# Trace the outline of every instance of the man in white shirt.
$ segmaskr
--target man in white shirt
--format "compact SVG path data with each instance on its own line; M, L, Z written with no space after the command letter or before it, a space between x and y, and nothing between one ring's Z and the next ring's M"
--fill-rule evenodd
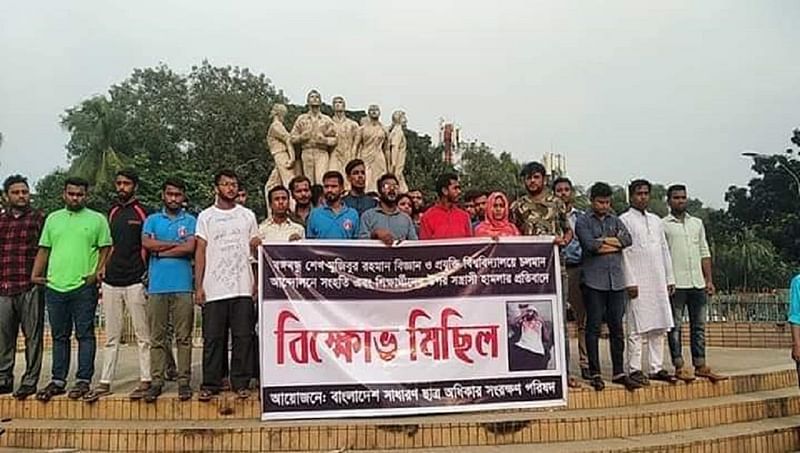
M277 185L268 191L267 198L270 208L271 216L259 225L259 234L261 239L265 241L291 241L303 239L305 236L305 230L302 224L292 221L289 217L289 190L281 185Z
M195 273L195 302L202 306L203 332L203 381L199 399L203 401L209 401L220 392L224 375L224 364L227 360L227 337L229 328L233 343L229 369L232 389L243 399L249 396L248 384L253 375L254 331L255 313L253 299L255 291L255 281L250 262L253 246L260 241L255 214L250 210L236 203L238 192L238 176L230 170L221 170L215 177L216 203L201 212L197 220L196 234Z
M633 242L632 246L623 250L623 256L626 286L629 299L626 309L627 331L626 364L631 378L643 385L649 385L648 378L668 382L673 384L677 383L677 378L663 369L664 342L667 332L674 326L669 297L674 291L675 284L671 259L660 217L647 211L650 199L651 184L647 180L638 179L629 184L630 209L619 217L630 232ZM642 351L644 341L648 346L648 368L642 372Z

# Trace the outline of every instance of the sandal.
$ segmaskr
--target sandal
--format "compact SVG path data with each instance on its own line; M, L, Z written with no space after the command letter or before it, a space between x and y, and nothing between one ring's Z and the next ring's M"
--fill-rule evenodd
M36 399L43 402L48 402L52 397L66 393L66 391L63 386L60 386L52 382L43 389L39 391L36 395Z
M208 389L202 389L199 393L198 400L202 402L209 402L219 393Z
M67 395L69 399L75 400L79 399L83 397L90 392L90 386L88 382L83 381L75 382L75 385L70 390Z
M191 399L192 397L192 390L190 386L185 384L179 386L178 391L179 400L182 401L187 401Z
M581 386L579 382L574 377L570 376L568 376L567 380L567 384L568 388L575 389L580 388Z
M94 389L83 395L82 400L87 403L94 403L98 401L101 397L106 396L111 394L110 384L101 383Z

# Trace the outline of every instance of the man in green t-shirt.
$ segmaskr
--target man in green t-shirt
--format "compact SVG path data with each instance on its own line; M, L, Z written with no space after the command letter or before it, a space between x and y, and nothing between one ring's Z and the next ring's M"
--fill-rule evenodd
M88 393L94 370L96 344L94 321L98 298L97 286L102 279L104 266L112 244L108 222L103 215L84 206L88 189L88 182L80 178L68 178L65 182L63 196L66 207L50 214L46 219L39 242L39 248L33 268L31 280L37 284L46 286L45 297L53 339L52 356L52 381L37 394L37 399L46 402L54 396L65 393L67 374L70 366L72 329L74 325L78 347L78 366L75 386L69 391L68 398L77 399ZM45 268L48 272L43 276Z

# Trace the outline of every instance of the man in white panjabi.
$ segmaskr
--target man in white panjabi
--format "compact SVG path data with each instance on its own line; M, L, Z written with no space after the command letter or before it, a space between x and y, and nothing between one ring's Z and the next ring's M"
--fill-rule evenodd
M310 179L312 184L322 184L322 177L328 170L331 149L337 145L336 131L332 119L321 112L322 102L320 92L313 90L308 93L307 100L308 111L297 118L291 131L292 143L300 146L302 150L301 157L304 175Z
M366 193L373 192L377 192L377 179L387 172L388 133L380 121L380 108L376 105L370 105L368 109L368 118L365 124L360 127L356 142L357 156L364 161L366 169Z
M398 180L400 194L408 192L408 187L403 173L405 165L407 150L407 141L405 135L404 129L407 123L405 112L398 110L393 113L392 118L392 125L388 136L389 146L389 150L387 154L387 161L388 173L394 174Z
M629 187L630 209L619 217L632 235L633 245L623 250L623 260L627 293L629 298L626 310L627 331L626 364L631 378L643 385L649 385L649 379L664 381L675 384L677 379L663 368L664 342L667 332L674 326L669 296L674 291L675 283L669 249L661 220L658 216L647 211L649 205L651 184L647 181L642 179L631 182ZM648 364L647 375L642 370L642 359L643 345L646 341L648 345Z

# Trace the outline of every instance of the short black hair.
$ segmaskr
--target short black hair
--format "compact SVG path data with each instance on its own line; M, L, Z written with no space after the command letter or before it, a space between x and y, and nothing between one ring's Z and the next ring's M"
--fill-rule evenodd
M345 173L349 176L354 169L358 166L366 166L363 160L358 158L356 159L350 160L346 165L345 169Z
M70 185L83 187L87 192L89 187L89 183L86 179L79 177L68 177L64 183L64 188L66 191L66 187Z
M214 185L218 185L222 178L223 177L227 177L235 180L239 183L239 178L237 174L233 170L227 169L223 169L218 171L215 175L214 180Z
M168 186L174 187L181 190L181 191L185 192L186 188L184 181L179 178L175 177L171 177L166 179L162 185L161 191L165 191Z
M437 193L437 197L442 197L442 190L450 186L451 181L458 181L458 174L451 172L445 172L438 177L435 183L435 188Z
M288 187L290 192L294 192L296 185L301 183L304 182L308 183L310 189L311 185L311 181L307 176L303 175L298 175L291 179L289 183L289 187Z
M590 189L590 199L594 200L593 199L601 197L610 197L614 194L611 186L606 183L602 182L596 182Z
M566 177L560 176L555 179L552 183L551 187L554 192L556 187L559 184L564 183L568 184L570 188L573 188L573 185L570 179Z
M286 193L287 197L287 198L291 196L289 190L285 187L283 185L280 185L273 187L268 191L267 198L268 202L270 203L272 202L273 194L281 191Z
M377 186L379 190L382 188L385 181L390 180L394 180L396 184L397 183L399 182L397 177L393 174L389 173L387 173L383 175L377 180Z
M520 172L520 177L526 177L538 173L542 175L542 176L546 176L546 169L541 163L533 161L535 162L530 162L523 166Z
M629 195L633 195L638 188L645 186L648 188L648 192L652 190L652 184L648 181L644 179L637 179L632 181L629 185L628 190Z
M328 179L332 179L334 178L338 181L339 185L344 185L344 179L341 173L337 171L333 170L331 170L324 173L323 176L322 180L323 182Z
M136 187L138 186L140 179L138 175L135 170L130 168L122 169L117 171L115 177L122 176L132 181Z
M311 201L312 205L317 206L318 199L323 195L324 191L324 189L322 185L318 184L315 184L310 187L311 197Z
M15 174L7 177L3 184L3 188L4 192L8 192L12 185L20 183L25 184L29 189L29 186L27 178L19 174Z
M478 190L474 190L474 189L466 192L464 196L464 200L468 202L474 201L475 200L483 196L488 196L488 194L484 191Z
M667 192L667 199L669 200L674 192L682 191L686 192L687 190L686 186L683 184L673 184L668 187Z

